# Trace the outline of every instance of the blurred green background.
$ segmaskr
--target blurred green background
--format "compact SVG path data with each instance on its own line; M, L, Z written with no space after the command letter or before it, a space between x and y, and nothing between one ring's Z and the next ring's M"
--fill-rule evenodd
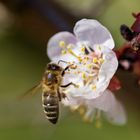
M72 31L73 26L76 21L82 18L96 18L110 30L116 43L116 47L120 47L124 41L120 35L119 30L119 26L124 23L130 26L133 23L134 19L131 15L132 12L140 12L140 0L66 0L68 1L62 0L15 0L11 1L5 0L0 1L0 140L61 140L65 139L69 140L73 139L74 140L80 139L81 140L90 139L99 140L140 140L140 88L136 85L135 78L131 73L118 70L118 75L123 84L123 88L115 94L124 105L128 116L128 123L124 126L115 126L102 119L103 125L101 129L97 129L94 122L90 124L83 122L77 114L70 113L67 109L61 108L61 118L57 125L51 125L45 118L42 110L41 101L41 94L20 101L16 99L31 87L39 82L42 77L43 72L46 65L49 61L46 54L46 45L49 38L56 32L64 30Z

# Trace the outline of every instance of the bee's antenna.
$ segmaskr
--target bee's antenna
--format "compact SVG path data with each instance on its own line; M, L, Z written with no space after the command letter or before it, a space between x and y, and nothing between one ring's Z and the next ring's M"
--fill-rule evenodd
M68 64L69 63L63 60L60 60L59 59L58 64L61 62Z

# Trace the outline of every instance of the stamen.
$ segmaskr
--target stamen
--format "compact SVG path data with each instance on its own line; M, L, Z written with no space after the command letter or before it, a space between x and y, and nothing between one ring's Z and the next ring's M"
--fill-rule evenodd
M93 63L97 63L98 61L97 57L94 57L93 59Z
M81 78L86 79L86 75L83 71L82 76L83 77Z
M64 41L60 41L59 44L60 47L64 48L66 45Z
M95 124L96 128L101 128L102 126L101 120L99 119L95 121L97 122Z
M80 115L84 115L86 110L85 111L85 107L84 106L80 106L78 109L78 111Z
M85 47L82 47L80 51L83 53L85 53Z
M88 64L87 66L90 70L93 66L93 64Z
M77 67L77 65L74 65L74 64L69 67L72 69L76 69Z
M99 58L99 62L101 65L104 61L104 59L103 58Z
M66 54L68 52L66 50L62 50L61 53L62 54Z
M85 47L88 51L89 53L93 53L92 52L89 46L85 45Z
M97 86L96 88L96 85L92 85L92 90L96 90Z
M89 59L88 57L84 57L83 62L84 65L86 65L86 64Z
M68 49L68 52L78 59L81 63L82 59L81 57L76 55L72 50L73 49Z
M89 57L84 57L84 58L87 62L89 59Z
M90 123L93 121L87 116L84 116L83 119L85 122Z
M92 63L92 64L94 68L94 69L98 69L99 71L100 66L98 64L94 63Z
M87 55L90 53L88 51L85 47L85 52L83 52Z
M97 77L98 73L98 71L94 70L93 73L90 73L89 76L90 77L93 79L93 78Z
M102 125L101 120L101 111L98 109L96 113L96 123L95 124L96 128L101 128Z

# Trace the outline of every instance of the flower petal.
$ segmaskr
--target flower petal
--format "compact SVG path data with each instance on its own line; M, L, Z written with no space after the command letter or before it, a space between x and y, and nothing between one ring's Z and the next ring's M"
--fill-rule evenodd
M74 32L77 38L81 41L88 41L90 43L91 47L94 45L102 45L106 47L111 49L114 48L114 42L112 37L110 33L107 28L106 28L96 20L88 19L83 19L79 21L78 21L75 26L74 28Z
M61 53L62 49L63 48L59 47L59 45L60 41L64 41L65 43L65 45L72 44L76 44L77 41L75 37L72 33L68 32L64 31L66 32L60 32L51 37L49 41L48 40L47 49L47 54L50 59L53 60L57 57L59 57Z
M117 102L116 105L117 106L112 107L110 111L109 109L109 111L105 113L105 115L108 121L112 123L113 124L122 125L126 124L127 120L126 114L124 109L121 103Z
M111 91L107 90L105 90L102 94L102 95L95 99L91 100L89 100L89 106L93 106L95 108L99 109L103 111L107 111L106 112L110 110L111 106L115 106L114 105L116 102L116 100L114 96Z
M104 51L105 58L103 63L100 68L98 78L99 79L96 84L96 93L94 93L95 98L100 96L105 91L108 86L110 82L111 78L112 78L116 71L118 66L118 62L117 58L115 54L112 50L108 49L107 49L105 53Z
M112 50L108 49L107 48L105 53L104 51L105 59L105 60L101 66L99 73L99 80L101 77L101 80L103 76L105 80L111 79L115 73L118 67L118 61L116 55Z
M121 102L118 102L113 94L110 90L106 90L103 95L99 97L91 101L90 101L88 106L92 106L91 107L99 109L105 112L104 114L108 121L114 124L122 125L126 123L126 119L127 120L125 111L123 107L120 103Z

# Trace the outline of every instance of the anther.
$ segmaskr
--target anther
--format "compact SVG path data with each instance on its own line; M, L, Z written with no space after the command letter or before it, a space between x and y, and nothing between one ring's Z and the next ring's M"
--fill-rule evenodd
M68 52L66 50L62 50L61 53L62 54L66 54Z
M76 69L77 67L77 65L71 65L70 68L72 69Z
M66 45L64 41L60 41L59 44L60 47L64 48Z
M83 62L85 66L86 64L89 59L88 57L84 57Z
M81 50L82 53L85 53L85 47L82 47Z
M88 64L87 66L90 70L93 66L92 64Z
M93 63L97 63L98 60L97 57L94 57L93 59Z
M92 85L92 89L95 90L96 90L96 85Z
M82 76L83 77L81 78L86 79L86 75L83 71Z
M104 61L104 59L103 58L99 58L99 62L102 64Z

